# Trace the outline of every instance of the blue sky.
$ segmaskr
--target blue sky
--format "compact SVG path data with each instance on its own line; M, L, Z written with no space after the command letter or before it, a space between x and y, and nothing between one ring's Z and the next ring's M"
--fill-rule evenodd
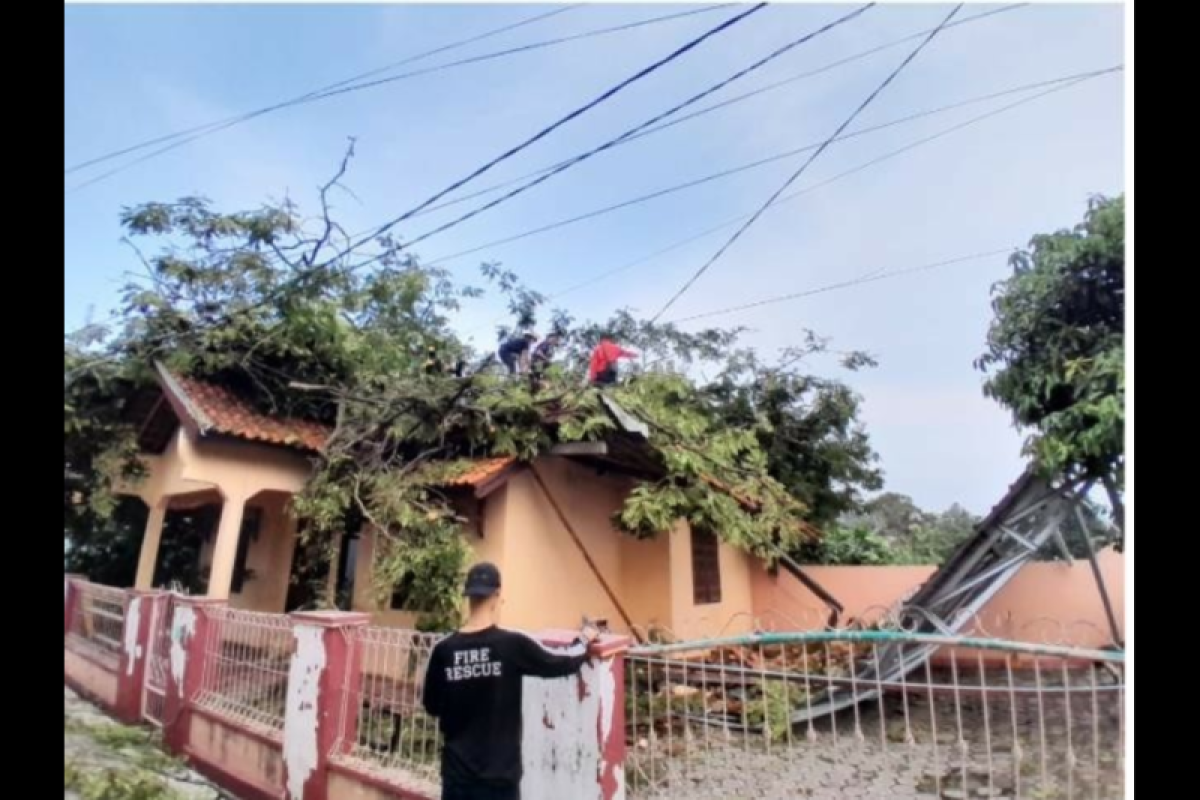
M193 143L65 196L65 322L68 329L111 310L124 275L138 268L117 224L122 206L198 193L228 209L287 196L312 211L317 187L334 171L349 136L357 137L357 154L336 210L354 231L399 213L731 14L730 9L423 76L272 114ZM1123 191L1123 77L1098 78L1013 109L808 193L765 215L665 317L676 318L852 278L883 268L906 268L1024 243L1031 235L1076 223L1090 194ZM252 109L547 10L548 6L67 6L65 10L65 163L69 165L148 138ZM832 338L835 349L867 349L880 359L879 368L846 377L864 397L864 419L881 457L888 487L937 510L957 501L984 512L1021 470L1020 436L1002 410L980 394L981 377L973 368L990 319L989 288L1007 272L1003 255L706 320L751 327L747 341L770 356L809 328ZM909 42L608 152L417 248L428 260L827 137L914 45ZM1123 8L1118 5L1033 5L944 32L855 122L855 129L1031 82L1113 66L1123 61ZM477 281L479 260L499 260L548 293L640 258L760 205L807 156L801 156L449 263L460 278ZM480 187L525 173L594 146L724 78L793 38L846 13L846 5L776 5L709 41L481 179ZM715 101L815 68L936 24L950 6L882 5L776 61L711 99ZM729 227L559 301L580 317L602 317L623 306L652 314L729 234ZM1016 95L894 126L829 148L792 189L803 188L1021 97ZM669 12L663 5L589 5L439 57L422 66ZM483 346L497 307L485 300L464 312L461 328ZM410 238L449 218L450 210L419 219L400 233ZM812 364L818 373L840 375L832 358ZM96 172L79 172L64 179L68 189ZM991 7L970 5L965 16Z

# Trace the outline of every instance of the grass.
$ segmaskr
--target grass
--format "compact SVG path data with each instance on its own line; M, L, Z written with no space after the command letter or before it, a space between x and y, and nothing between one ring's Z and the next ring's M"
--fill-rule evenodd
M146 730L104 722L93 724L65 715L64 730L65 735L89 739L95 747L95 759L100 762L109 761L114 763L90 763L86 757L69 757L64 759L64 789L75 792L84 800L180 800L184 796L170 786L169 778L183 773L183 764L159 749L159 735Z

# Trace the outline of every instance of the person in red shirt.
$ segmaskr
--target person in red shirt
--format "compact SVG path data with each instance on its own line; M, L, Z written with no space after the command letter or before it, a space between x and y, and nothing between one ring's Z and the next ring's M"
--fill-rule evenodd
M616 384L617 379L617 362L622 358L637 358L637 354L632 351L626 350L605 337L600 342L594 350L591 357L588 374L589 384L597 386L604 386Z

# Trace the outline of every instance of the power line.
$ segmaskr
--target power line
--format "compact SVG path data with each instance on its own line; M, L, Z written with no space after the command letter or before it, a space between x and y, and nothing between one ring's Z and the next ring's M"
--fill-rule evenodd
M859 16L875 4L869 3L825 25L818 29L790 42L734 74L684 101L596 147L567 160L552 170L493 200L431 230L407 243L405 247L412 247L436 234L441 233L509 200L572 167L627 140L638 132L671 116L740 79L793 49Z
M462 251L438 257L427 262L431 266L441 264L494 247L510 243L633 206L782 160L813 150L819 146L819 141L808 144L664 188L623 201L527 230L520 233L487 242ZM842 142L916 120L1017 93L1106 74L1117 68L1109 68L1031 83L966 99L961 101L917 112L872 126L864 127L837 137L833 141Z
M780 198L768 211L772 211L804 195L924 145L1044 97L1073 87L1095 78L1121 71L1124 66L1118 65L1113 67L1079 74L1068 79L1056 79L1028 85L1026 89L1041 85L1051 85L1047 90L1018 100L938 131L843 171L819 182L799 189ZM548 295L547 300L553 300L588 287L725 229L754 215L750 212L727 218L723 221L618 267L600 272L580 282ZM994 93L993 97L1010 93L1011 91ZM501 317L493 321L493 325L500 321ZM435 265L441 258L430 263Z
M889 270L885 268L872 271L858 277L797 292L773 296L757 301L696 314L668 321L676 324L749 310L833 291L954 265L980 260L1014 252L1018 247L1008 247L971 254L913 267Z
M768 211L772 211L804 195L924 145L1044 97L1073 87L1095 78L1123 70L1123 66L1117 66L1084 74L1068 83L1058 85L1037 94L1018 100L923 137L908 144L845 170L817 183L802 188L781 197ZM581 282L553 294L550 298L557 298L587 287L711 235L753 216L751 212L727 218L721 222L673 243L659 250L618 267L601 272Z
M158 144L170 142L162 147L74 186L69 191L78 191L153 158L234 126L282 109L316 102L340 95L372 88L411 78L585 39L610 34L712 12L735 4L721 4L683 12L676 12L630 23L600 28L461 59L368 82L352 83L357 79L432 55L436 51L420 54L405 60L295 97L223 119L142 142L84 162L66 170L66 174L123 155ZM516 25L528 24L553 15L549 13ZM497 34L506 29L500 29L477 37L473 40ZM441 48L462 46L469 42L464 41Z
M785 78L648 128L628 137L614 146L622 146L747 100L862 59L928 34L934 28L927 28L842 58L813 69ZM443 202L427 208L417 216L422 216L505 188L553 170L568 163L567 159ZM945 27L945 31L1011 11L1027 7L1030 3L1017 3L973 15L956 21Z
M457 189L540 140L567 123L606 101L628 86L654 72L710 38L728 29L766 7L767 2L762 2L728 19L617 84L517 145L511 148L434 195L414 208L385 224L369 238L350 244L331 261L336 261L348 255L368 240L384 235L389 230L415 213ZM243 313L263 307L285 290L299 283L324 268L323 266L308 267L298 270L296 274L279 284L257 301L237 311ZM353 266L348 272L352 272L376 261L379 256Z
M655 322L687 292L695 283L757 220L808 167L820 156L833 140L845 130L849 125L900 73L933 39L958 12L963 7L961 3L955 6L938 27L933 30L864 100L813 153L768 199L684 284L651 319L651 323Z
M310 91L286 101L283 103L295 103L344 86L350 83L377 75L392 69L514 30L565 13L585 4L579 3L546 12L464 39L421 52L378 68L364 72ZM280 103L250 112L246 112L156 137L95 157L66 168L64 174L70 174L90 166L148 147L235 121L242 121L258 113L265 113L266 109L281 107Z
M644 78L688 52L710 38L725 31L766 7L767 3L761 2L726 20L610 88L588 102L565 115L556 121L435 194L413 208L385 223L372 234L349 247L343 255L352 251L365 242L383 235L397 225L500 164L531 146L564 125L579 117L608 100L632 84Z

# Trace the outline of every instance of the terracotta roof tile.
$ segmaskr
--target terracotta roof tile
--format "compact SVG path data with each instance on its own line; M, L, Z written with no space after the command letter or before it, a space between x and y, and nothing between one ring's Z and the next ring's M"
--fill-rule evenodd
M189 402L206 417L211 431L245 440L314 451L322 449L331 432L329 428L318 423L303 420L271 417L256 410L225 388L193 379L172 375L173 379L186 394Z
M506 470L515 463L516 459L509 457L499 457L478 460L474 462L467 471L447 481L448 486L459 486L476 488L499 476Z

